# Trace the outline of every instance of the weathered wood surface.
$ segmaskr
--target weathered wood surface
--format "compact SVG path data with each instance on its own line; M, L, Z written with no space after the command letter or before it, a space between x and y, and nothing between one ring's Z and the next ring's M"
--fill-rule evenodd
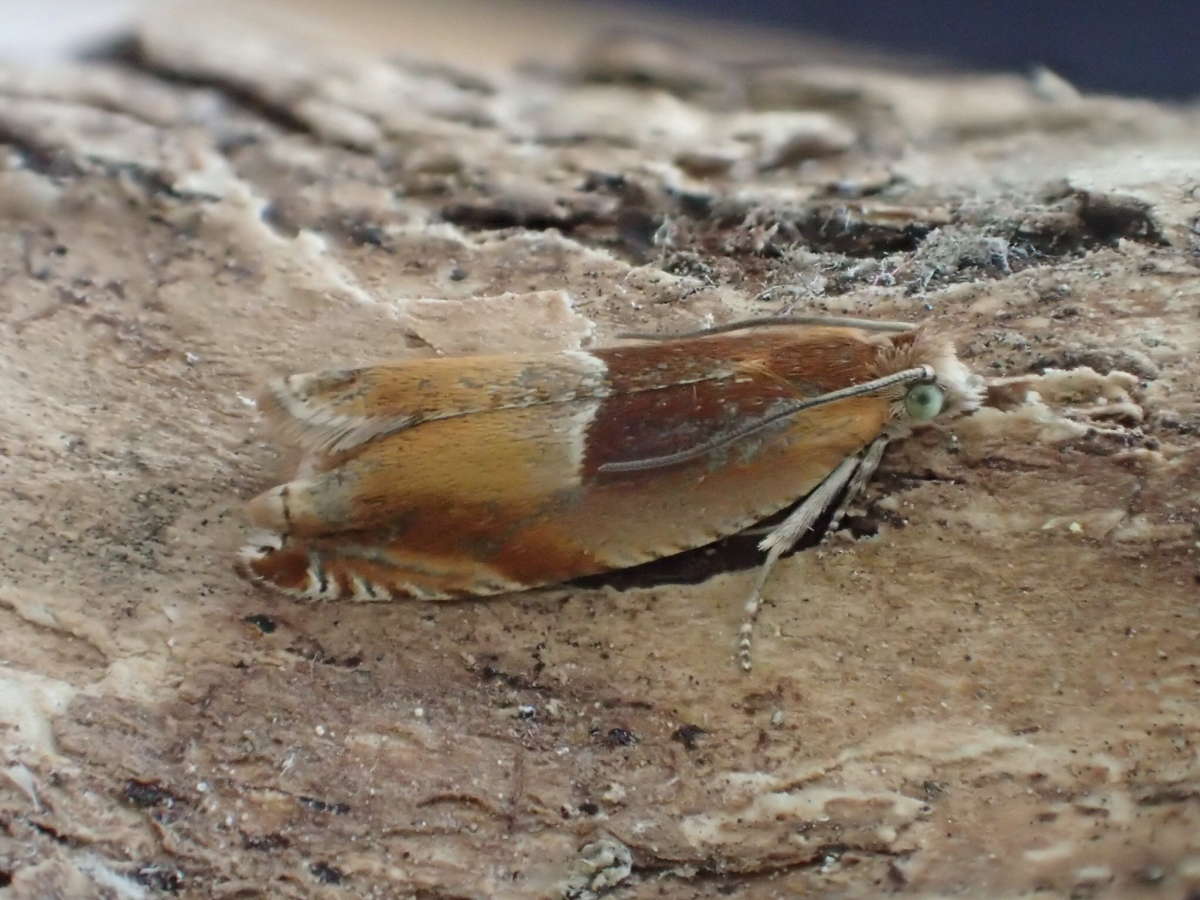
M574 69L488 77L289 44L266 35L148 26L116 61L0 73L0 879L9 896L563 896L680 897L903 894L1180 896L1200 888L1200 607L1197 587L1200 306L1200 113L1130 100L1080 96L1052 76L921 76L828 67L729 68L659 44L600 44ZM750 676L733 665L734 635L750 571L719 572L692 585L707 556L614 581L474 603L307 606L254 591L231 573L240 504L280 474L250 401L263 374L422 354L581 346L629 329L672 330L790 309L937 321L995 386L990 409L897 447L848 529L783 564L769 590ZM726 546L709 569L746 555Z

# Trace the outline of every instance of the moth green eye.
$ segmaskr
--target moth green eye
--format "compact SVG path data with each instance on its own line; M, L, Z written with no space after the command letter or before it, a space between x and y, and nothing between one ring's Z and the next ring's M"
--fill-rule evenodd
M944 400L944 393L937 385L928 383L916 385L909 389L905 397L905 408L910 418L920 422L931 420L939 414L942 409Z

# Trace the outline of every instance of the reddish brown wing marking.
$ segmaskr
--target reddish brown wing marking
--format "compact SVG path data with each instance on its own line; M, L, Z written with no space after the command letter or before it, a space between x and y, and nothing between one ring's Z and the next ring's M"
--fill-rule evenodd
M665 456L711 442L779 409L793 399L811 397L870 379L870 372L887 340L840 328L805 328L803 341L797 341L797 329L780 329L766 333L725 335L700 340L594 351L605 364L614 393L602 401L589 432L584 468L585 477L596 473L604 464Z

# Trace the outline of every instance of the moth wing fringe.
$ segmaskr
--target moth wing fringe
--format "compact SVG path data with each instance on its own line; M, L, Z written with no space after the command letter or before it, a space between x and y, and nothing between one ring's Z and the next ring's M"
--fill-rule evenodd
M425 581L381 558L371 558L339 552L336 547L288 539L278 533L256 530L248 535L249 540L240 550L234 568L239 576L298 598L321 601L388 602L400 599L443 601L485 596L522 590L528 586L507 579L497 574L491 577L479 572L450 571L427 575Z
M326 396L319 388L321 382L351 376L353 371L334 370L329 372L299 374L272 379L266 386L258 401L258 406L278 437L299 449L321 454L338 454L412 426L420 421L419 416L403 413L377 417L355 415L334 411L335 400Z

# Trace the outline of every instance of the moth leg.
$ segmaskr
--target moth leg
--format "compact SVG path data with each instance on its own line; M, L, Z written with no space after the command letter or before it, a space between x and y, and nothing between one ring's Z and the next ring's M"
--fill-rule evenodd
M838 507L831 518L826 534L834 532L838 527L852 502L856 499L873 476L879 465L889 440L888 436L881 436L871 443L861 458L861 462L849 484Z
M826 536L837 529L852 503L862 491L877 469L889 439L885 437L880 437L870 444L844 494L841 502L831 518L826 531ZM776 527L759 525L745 530L739 533L746 536L766 535L772 533Z
M744 618L739 630L738 657L742 670L751 670L751 650L753 629L761 604L761 596L766 580L777 561L809 530L824 510L830 506L864 460L857 454L845 459L816 487L792 513L759 543L759 549L767 552L767 556L759 570L752 592L744 607Z

